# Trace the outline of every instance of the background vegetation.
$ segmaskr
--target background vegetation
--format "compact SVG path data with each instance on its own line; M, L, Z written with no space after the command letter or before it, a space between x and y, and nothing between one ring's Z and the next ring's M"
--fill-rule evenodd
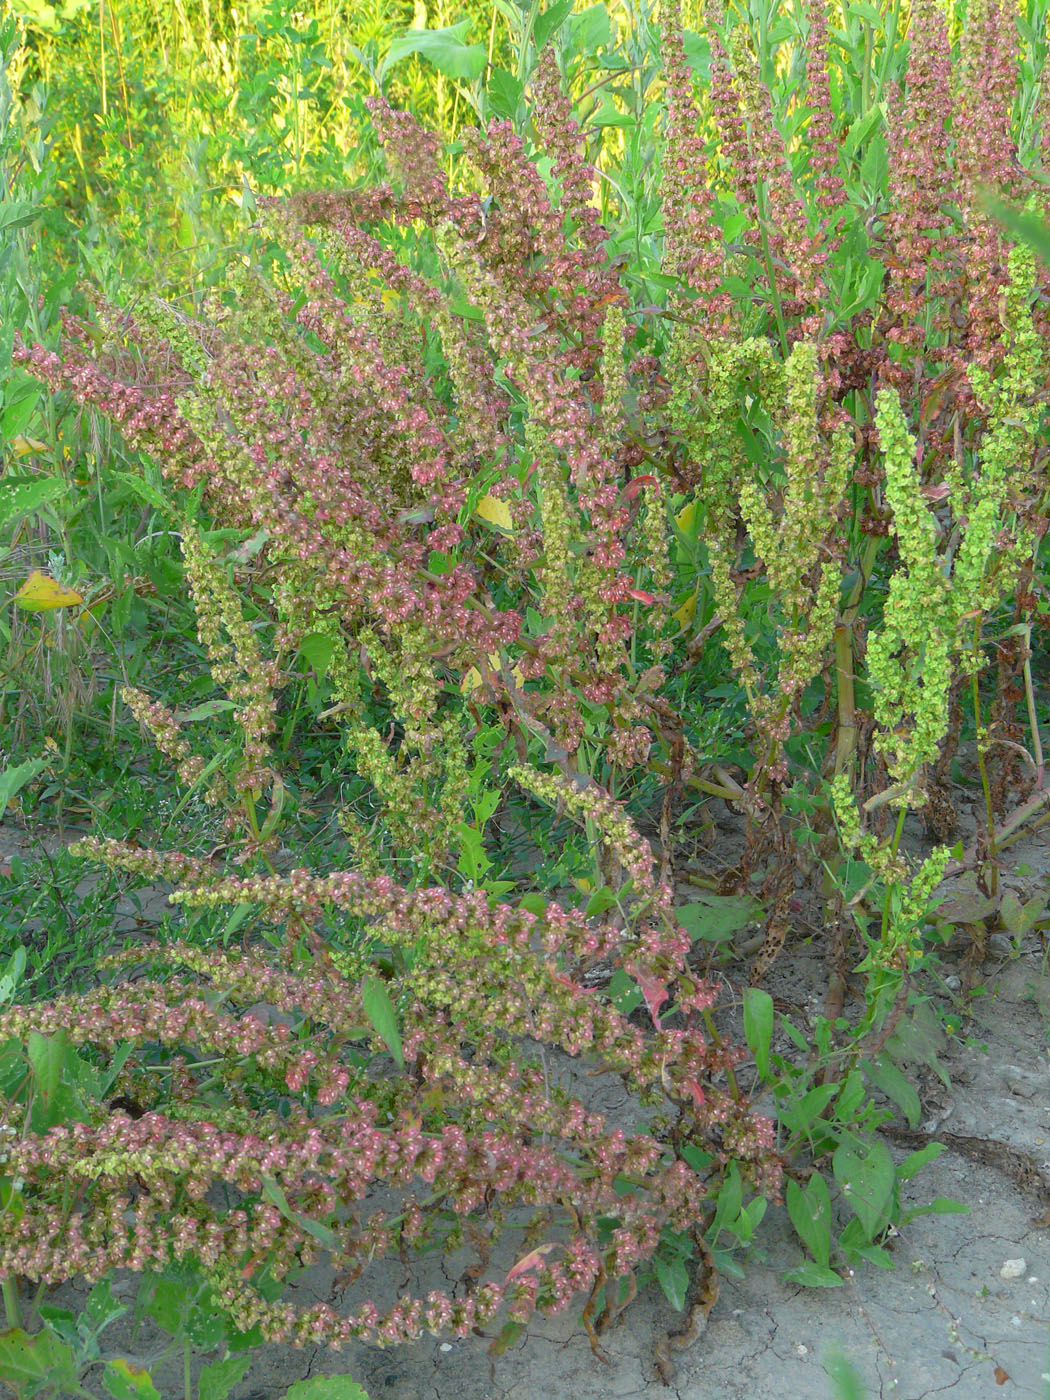
M92 842L0 868L0 1121L25 1146L70 1123L99 1127L102 1105L145 1108L180 1124L321 1114L353 1082L404 1067L403 1043L423 1034L407 987L431 995L444 957L421 923L406 929L333 896L332 886L281 884L292 867L318 882L347 867L411 892L442 889L494 979L512 976L496 952L498 919L510 907L550 921L546 991L514 964L539 1005L598 966L609 1020L599 1054L643 1092L672 1098L664 1142L703 1186L696 1229L656 1211L658 1246L614 1271L611 1216L596 1209L593 1243L604 1261L583 1318L594 1342L640 1279L693 1313L710 1278L739 1266L787 1164L784 1198L804 1251L799 1282L835 1287L848 1263L885 1263L884 1233L901 1222L900 1183L930 1154L896 1166L876 1133L875 1089L914 1121L919 1102L893 1056L894 1038L928 1004L925 977L961 928L973 979L992 935L1042 928L1047 902L1023 904L1000 881L1005 851L1047 816L1040 728L1045 723L1046 271L985 218L984 187L1043 214L1047 4L832 6L822 48L817 6L753 2L722 15L685 7L680 53L655 5L7 5L0 21L0 811L30 834L91 832ZM342 629L289 600L324 599L340 538L319 526L318 574L299 575L275 519L243 509L235 464L220 451L209 483L164 435L129 432L127 404L112 388L178 384L203 440L221 442L225 419L202 363L242 390L235 355L249 346L301 346L271 306L294 318L331 278L313 334L345 317L377 337L360 354L417 367L458 433L458 535L428 554L411 585L420 599L463 567L489 620L521 612L521 636L470 631L427 641L341 601ZM169 1337L185 1393L219 1398L239 1379L277 1308L217 1309L218 1273L191 1256L141 1260L139 1311ZM37 1310L17 1278L62 1271L42 1256L10 1271L4 1291L19 1396L124 1377L98 1337L119 1312L106 1275L80 1314ZM286 1233L274 1237L259 1293L271 1304L305 1249L334 1248L336 1212L290 1177L269 1176L256 1194ZM775 1015L765 982L806 898L827 944L826 1014L802 1029ZM539 56L549 44L596 172L594 210L609 233L582 311L558 280L588 249L564 131ZM118 999L141 932L118 936L113 901L161 876L180 886L148 992ZM277 1047L229 1047L222 1001L277 1003L321 1061L292 1091L275 1072ZM541 444L571 403L616 461L617 512L588 495L570 433L565 486ZM442 523L442 503L398 474L376 475L390 548L407 552ZM66 1228L77 1192L0 1176L0 1210L24 1232ZM718 820L743 846L702 860L696 897L676 915L690 937L677 963L662 883ZM380 94L443 138L434 160L468 217L418 190L425 149L365 103ZM673 1027L710 1038L702 1074L688 1058L626 1069L632 1035ZM122 1006L123 1031L62 1036L60 992ZM208 1074L156 1022L157 1007L193 1005L202 980L222 991L192 1025ZM523 1273L502 1344L566 1276ZM385 221L315 194L394 181ZM421 1100L430 1133L485 1123L455 1095ZM502 187L512 137L496 156L479 151L470 128L502 121L527 150ZM982 825L967 850L949 801L953 782L979 793ZM703 978L746 948L731 1004L705 1005ZM359 1000L303 1013L311 977L342 977ZM549 403L530 398L528 336L558 367ZM502 402L498 423L515 447L501 478L479 421ZM515 1033L498 1044L458 1005L479 1060L512 1057ZM776 1148L754 1133L751 1100L770 1092L777 1106ZM971 880L968 904L939 914L938 886L946 871ZM623 574L588 574L596 542L623 546ZM587 602L572 611L550 581L553 550ZM420 1114L421 1081L380 1100L384 1114ZM599 583L623 627L618 652L595 621ZM721 1094L736 1135L732 1152L700 1107ZM623 1168L640 1198L665 1189L656 1166ZM126 1144L101 1212L142 1167ZM341 263L332 230L382 234ZM452 343L475 358L472 420ZM518 344L498 338L522 286ZM537 190L516 233L510 192ZM589 950L572 941L589 922L609 941ZM653 838L660 875L647 869L637 827ZM444 306L441 344L419 312ZM1001 119L989 156L976 125ZM346 430L317 410L317 437ZM62 315L82 328L59 350Z

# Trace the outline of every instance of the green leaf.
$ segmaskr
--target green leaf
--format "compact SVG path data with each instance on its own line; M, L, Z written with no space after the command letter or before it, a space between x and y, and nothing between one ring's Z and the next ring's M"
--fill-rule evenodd
M404 1064L400 1033L394 1008L383 981L371 975L367 975L362 979L361 990L363 1008L374 1029L387 1046L400 1069Z
M817 1264L826 1269L830 1260L832 1214L830 1196L827 1184L821 1173L814 1173L804 1190L794 1179L789 1179L785 1191L785 1199L789 1215L799 1237L809 1250Z
M335 642L333 638L323 633L310 633L303 637L299 645L299 653L309 668L315 672L318 677L323 677L326 673L335 649Z
M0 1332L0 1379L17 1391L25 1389L31 1393L46 1381L58 1391L64 1386L75 1386L77 1374L76 1362L73 1350L48 1330L31 1335L18 1328Z
M708 1242L714 1245L722 1228L731 1231L741 1212L743 1196L742 1180L738 1163L732 1160L718 1193L715 1214L707 1234Z
M32 477L7 477L0 481L0 527L30 514L68 492L68 484L61 478L36 476Z
M346 1375L335 1375L326 1377L316 1377L309 1380L296 1382L284 1395L284 1400L370 1400L367 1392L356 1382Z
M824 1369L835 1388L837 1400L866 1400L866 1391L860 1374L841 1352L833 1350L824 1361Z
M899 1180L909 1180L927 1165L938 1158L944 1150L944 1144L937 1142L932 1142L908 1156L897 1168L897 1175Z
M593 891L588 900L585 911L585 917L590 918L599 916L617 904L617 892L608 887L603 886Z
M1016 209L1000 200L989 189L980 189L977 196L987 212L1020 241L1028 245L1040 260L1050 267L1050 226L1037 215Z
M657 1257L654 1262L656 1277L667 1299L676 1310L680 1311L684 1309L689 1283L688 1270L684 1261L680 1259L670 1261Z
M686 60L694 76L706 84L710 80L711 62L710 40L696 31L683 30L682 37Z
M251 1358L246 1355L238 1355L204 1366L201 1372L198 1387L198 1400L225 1400L233 1388L243 1379L251 1364Z
M572 11L574 0L557 0L557 2L538 15L533 26L533 39L537 53L541 52L549 40L558 30Z
M410 56L417 55L427 60L442 73L454 79L477 81L484 72L487 57L484 45L466 45L465 39L470 27L470 19L465 19L452 26L430 30L410 30L392 41L386 56L379 66L378 72L381 79L392 68Z
M161 1400L160 1394L147 1371L131 1363L124 1358L117 1358L107 1363L103 1376L106 1386L114 1400Z
M5 768L0 774L0 818L1 820L8 804L19 791L47 768L48 764L46 759L29 759L17 765Z
M842 1192L871 1242L891 1224L891 1212L896 1176L892 1155L885 1143L878 1139L869 1143L843 1142L836 1150L833 1157L833 1170Z
M277 1208L285 1218L310 1234L328 1249L336 1249L340 1239L334 1230L292 1209L282 1188L274 1177L262 1177L262 1196Z
M798 1103L782 1102L779 1107L781 1120L791 1132L808 1133L824 1111L837 1095L840 1089L839 1082L832 1082L812 1088Z
M906 1225L909 1221L921 1215L963 1214L970 1213L971 1208L965 1204L946 1197L937 1197L932 1201L920 1206L909 1209L902 1217L902 1224Z
M627 1016L640 1005L643 999L642 993L635 982L621 967L615 971L610 979L608 993L613 1004L621 1014Z
M131 473L119 471L112 471L110 475L112 479L119 481L148 504L159 511L166 513L172 512L172 505L156 487L142 477Z
M188 710L175 711L173 717L176 723L195 723L209 720L220 714L226 713L236 708L235 701L217 698L202 703Z
M774 1021L774 1008L771 996L761 988L749 987L744 991L744 1028L746 1041L755 1059L757 1071L761 1079L767 1080L769 1076L769 1057Z
M600 48L608 48L612 41L609 7L605 2L592 5L583 11L575 13L569 18L568 25L569 32L578 51L588 55L595 54Z
M808 1287L833 1287L842 1286L844 1279L828 1267L808 1262L789 1271L784 1277L785 1282L795 1283Z
M900 1069L892 1061L883 1059L875 1062L863 1060L861 1067L874 1084L898 1105L904 1113L910 1126L915 1129L921 1119L921 1103L916 1090Z
M83 1315L87 1320L93 1331L99 1333L128 1311L128 1306L113 1297L110 1279L105 1278L94 1285L89 1293Z
M523 94L523 85L508 72L501 68L494 68L490 70L486 84L486 91L489 108L494 115L505 119L513 119Z
M761 903L750 896L721 896L716 894L700 893L691 903L677 907L675 913L679 921L694 940L700 939L706 942L719 943L727 940L761 916L764 911Z
M35 221L39 213L38 209L32 202L23 200L5 200L0 206L0 231L14 229L27 226Z

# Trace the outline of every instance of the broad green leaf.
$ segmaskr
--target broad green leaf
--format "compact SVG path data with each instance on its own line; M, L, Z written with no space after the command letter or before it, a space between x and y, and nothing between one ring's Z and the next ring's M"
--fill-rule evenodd
M622 1015L628 1015L641 1004L643 998L640 990L634 980L621 968L614 972L609 982L608 993L613 1004Z
M541 52L549 40L558 30L572 11L574 0L558 0L537 16L533 28L533 39L537 53Z
M477 81L484 71L487 57L485 47L479 44L469 45L464 43L471 24L470 19L464 19L451 27L426 30L410 30L392 41L386 56L379 66L380 77L406 58L418 54L447 76L458 80Z
M611 28L609 6L605 3L598 3L570 16L567 27L577 49L585 54L594 54L600 49L611 45Z
M154 485L140 476L131 473L113 470L110 474L113 479L120 482L149 505L161 512L170 512L172 508L171 504Z
M774 1009L771 996L761 988L749 987L744 991L744 1028L746 1041L755 1059L757 1071L761 1079L767 1080L769 1076L769 1057L774 1021Z
M400 1068L404 1066L400 1033L394 1008L384 983L379 979L371 975L367 975L363 978L361 986L362 1004L365 1012L374 1029L387 1046Z
M763 908L760 902L750 896L721 895L701 892L689 903L676 908L676 917L693 939L716 943L727 941L762 915Z
M8 477L0 480L0 527L29 514L68 492L68 484L59 477Z
M221 714L226 713L236 708L235 702L228 699L217 698L202 703L188 710L174 711L173 718L178 723L195 723L209 720Z
M875 1085L900 1107L912 1128L917 1126L921 1117L921 1105L917 1091L899 1068L891 1060L881 1059L877 1061L863 1061L861 1067Z
M299 644L299 654L310 668L319 677L323 677L326 673L335 649L335 642L333 638L321 633L309 633L303 637Z
M0 1332L0 1379L17 1391L25 1389L31 1394L47 1381L58 1390L65 1386L72 1387L76 1382L77 1369L73 1350L48 1330L30 1335L18 1327Z
M844 1279L828 1267L811 1262L808 1262L789 1271L784 1277L785 1282L794 1283L808 1287L833 1287L842 1286Z
M251 1364L251 1358L244 1354L230 1357L203 1367L198 1384L198 1392L199 1400L225 1400L233 1388L243 1379Z
M824 1111L837 1095L840 1089L838 1081L818 1086L807 1092L798 1103L780 1100L779 1109L781 1119L791 1132L808 1133Z
M688 1268L682 1259L667 1260L656 1257L654 1264L657 1279L667 1299L676 1310L681 1311L684 1307L689 1284Z
M1036 214L1016 209L1002 201L988 189L979 192L979 198L986 211L1016 238L1028 245L1040 260L1050 267L1050 226Z
M831 1244L831 1222L832 1216L830 1194L823 1176L816 1171L804 1189L793 1179L788 1180L785 1190L785 1200L790 1218L800 1238L812 1255L817 1264L826 1269L829 1263Z
M965 1204L946 1197L937 1197L932 1201L909 1210L902 1216L902 1224L906 1225L911 1220L922 1215L963 1214L970 1213L971 1207Z
M7 806L20 790L47 768L47 759L29 759L20 764L5 768L0 774L0 818L2 818Z
M836 1150L833 1157L834 1174L851 1208L872 1242L891 1222L891 1210L896 1179L894 1163L887 1145L878 1139L865 1144L844 1141Z
M944 1144L937 1142L932 1142L911 1154L896 1168L898 1180L909 1180L927 1165L938 1158L944 1150Z
M866 1400L867 1394L861 1375L849 1360L839 1351L833 1350L824 1361L824 1369L835 1388L837 1400Z
M617 893L609 887L601 886L590 895L585 911L585 917L590 918L599 916L617 904Z

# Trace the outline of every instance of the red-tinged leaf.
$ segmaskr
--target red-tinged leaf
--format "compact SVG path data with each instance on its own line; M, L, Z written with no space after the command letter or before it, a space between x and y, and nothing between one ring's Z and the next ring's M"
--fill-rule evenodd
M556 1242L552 1242L536 1247L514 1265L507 1274L507 1282L539 1265L543 1256L551 1252L556 1246Z
M696 1080L687 1080L684 1085L689 1091L693 1099L695 1105L699 1110L706 1102L706 1097L702 1088Z
M642 992L654 1024L658 1029L660 1024L659 1019L660 1008L668 999L668 991L667 986L656 978L637 972L631 972L632 976Z
M655 604L656 600L655 595L640 589L631 589L627 591L627 596L639 602L649 605Z
M628 500L634 500L644 487L658 485L656 476L651 474L635 476L624 489L623 496Z
M997 1386L1001 1386L1011 1379L1009 1374L1002 1366L996 1366L994 1373Z

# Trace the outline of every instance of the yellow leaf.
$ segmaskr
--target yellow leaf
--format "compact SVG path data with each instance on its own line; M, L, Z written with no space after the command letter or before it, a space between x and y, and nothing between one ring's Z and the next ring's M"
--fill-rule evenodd
M477 667L471 667L464 676L459 688L462 694L470 694L482 684L482 677ZM511 675L517 686L524 685L520 664L513 668ZM498 655L490 654L488 658L489 665L492 670L498 672L502 663Z
M695 524L697 508L697 502L693 501L686 505L676 516L676 522L679 528L683 533L688 534L691 532Z
M14 600L18 606L26 610L35 611L53 610L83 602L82 596L74 590L65 587L40 570L34 570L20 587L14 596Z
M699 583L692 594L672 615L673 619L677 621L681 626L686 626L692 621L696 611L699 588Z
M509 533L513 532L513 525L511 513L508 503L487 493L477 503L475 514L480 518Z
M33 452L44 453L48 451L47 444L35 438L30 438L20 435L16 435L10 439L10 447L16 456L21 457Z

